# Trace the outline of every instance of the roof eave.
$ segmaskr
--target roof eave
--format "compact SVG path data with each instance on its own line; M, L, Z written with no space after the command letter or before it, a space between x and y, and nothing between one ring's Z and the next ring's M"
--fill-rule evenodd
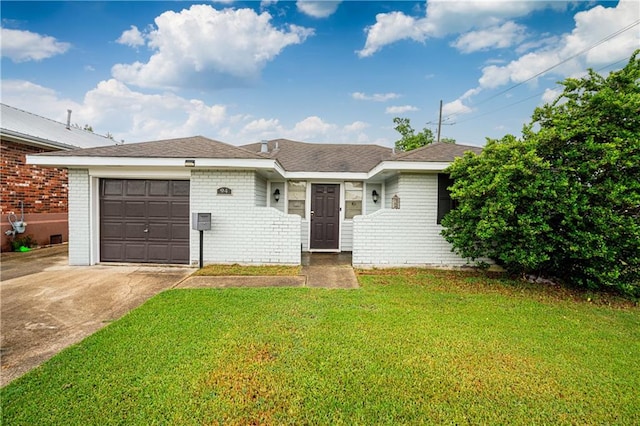
M197 169L200 168L225 168L248 169L273 169L282 175L284 171L281 166L271 159L258 159L200 158L186 157L174 158L104 157L83 156L27 155L26 163L41 166L75 168L102 167L126 167L130 166L145 167L185 167ZM189 165L188 160L194 162L193 165Z
M405 172L439 172L444 170L452 164L451 162L445 162L441 161L435 162L419 161L421 162L399 161L382 161L368 173L368 177L372 178L386 171Z
M7 139L28 144L39 147L48 148L59 150L66 150L77 149L77 147L72 145L62 143L41 138L35 136L29 135L3 128L0 131L0 135L3 139Z

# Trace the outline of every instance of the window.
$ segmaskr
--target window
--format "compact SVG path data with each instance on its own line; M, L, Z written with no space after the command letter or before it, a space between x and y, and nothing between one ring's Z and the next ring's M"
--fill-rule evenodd
M354 216L362 214L363 186L363 182L345 182L345 219L352 219Z
M457 203L451 198L450 192L449 188L453 185L453 181L448 174L444 174L440 173L442 174L438 174L438 195L437 218L437 224L441 223L443 217L450 211L455 208Z
M307 185L306 181L290 181L287 183L288 193L288 214L297 214L303 218L305 218L305 211L306 189Z

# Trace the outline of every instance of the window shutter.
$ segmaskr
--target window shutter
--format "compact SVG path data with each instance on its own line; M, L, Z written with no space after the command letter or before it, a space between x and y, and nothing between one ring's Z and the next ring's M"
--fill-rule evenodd
M440 224L442 219L448 212L454 208L454 204L452 198L451 200L450 192L448 188L453 185L453 181L448 174L439 173L438 176L438 195L437 218L437 224Z

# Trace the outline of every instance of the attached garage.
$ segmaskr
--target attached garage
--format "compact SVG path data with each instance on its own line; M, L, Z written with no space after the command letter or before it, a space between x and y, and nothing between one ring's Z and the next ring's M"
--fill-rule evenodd
M189 264L189 236L190 232L189 209L189 180L103 179L100 179L100 262L158 263L163 264Z

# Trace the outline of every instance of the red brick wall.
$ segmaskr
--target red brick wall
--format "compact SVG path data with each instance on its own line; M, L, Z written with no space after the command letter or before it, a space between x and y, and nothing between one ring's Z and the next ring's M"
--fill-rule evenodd
M67 213L67 200L68 182L66 169L56 168L46 168L25 164L27 154L32 154L49 151L48 150L3 140L0 144L1 159L0 166L0 214L5 215L11 213L20 214L20 208L19 201L24 201L24 214L39 213Z

